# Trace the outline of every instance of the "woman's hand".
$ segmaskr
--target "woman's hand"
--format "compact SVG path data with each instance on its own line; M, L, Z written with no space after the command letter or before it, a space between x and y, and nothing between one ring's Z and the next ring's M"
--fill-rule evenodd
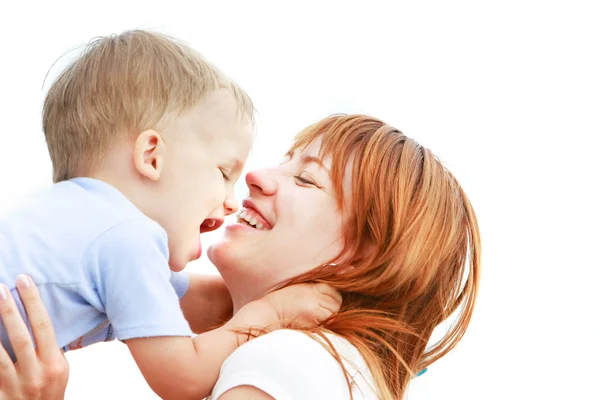
M5 349L0 344L0 400L27 400L32 399L45 400L64 399L69 372L69 366L62 352L58 347L51 321L43 304L36 286L28 276L22 275L17 278L17 286L21 300L26 310L38 348L35 348L28 330L7 287L0 283L0 316L3 321L18 362L13 363Z

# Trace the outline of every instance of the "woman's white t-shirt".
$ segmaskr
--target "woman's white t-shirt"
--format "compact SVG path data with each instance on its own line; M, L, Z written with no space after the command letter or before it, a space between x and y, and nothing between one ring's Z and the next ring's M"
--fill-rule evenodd
M291 330L278 330L252 340L238 348L222 365L219 378L212 392L210 400L218 400L220 396L230 389L244 385L254 386L278 400L286 400L351 399L347 382L341 366L327 348L322 345L323 339L317 336L309 336L303 332ZM343 338L328 334L327 336L341 357L351 377L353 399L358 400L366 400L377 399L376 392L372 377L364 360L356 348Z

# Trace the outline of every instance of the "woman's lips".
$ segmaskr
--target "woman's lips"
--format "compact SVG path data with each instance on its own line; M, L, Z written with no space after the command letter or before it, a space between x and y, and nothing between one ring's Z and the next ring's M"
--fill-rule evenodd
M237 221L235 222L227 225L225 229L227 230L225 231L234 231L254 233L258 233L265 232L260 230L259 230L245 223L244 223Z
M259 230L270 230L271 228L269 223L257 212L251 208L244 208L237 214L238 222L245 221L249 225L254 227Z
M253 201L248 198L244 199L242 203L242 207L248 210L250 210L262 219L263 226L268 230L272 229L273 225L269 219L265 216Z

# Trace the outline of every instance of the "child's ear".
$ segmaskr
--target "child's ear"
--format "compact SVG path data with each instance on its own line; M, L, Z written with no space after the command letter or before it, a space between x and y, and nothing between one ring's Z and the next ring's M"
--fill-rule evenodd
M133 154L134 160L134 165L138 172L145 177L153 181L158 181L164 164L164 156L165 144L159 133L153 130L146 130L139 134L134 144Z

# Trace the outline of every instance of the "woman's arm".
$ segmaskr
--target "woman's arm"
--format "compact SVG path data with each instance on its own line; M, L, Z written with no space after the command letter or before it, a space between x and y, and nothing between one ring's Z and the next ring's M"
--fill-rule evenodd
M0 314L18 362L14 364L5 350L0 344L0 399L23 400L33 399L40 400L51 400L64 398L69 372L68 363L56 342L55 334L49 317L39 295L37 288L31 279L26 276L20 276L17 281L17 286L21 300L26 310L37 345L35 349L29 332L6 285L0 284Z

